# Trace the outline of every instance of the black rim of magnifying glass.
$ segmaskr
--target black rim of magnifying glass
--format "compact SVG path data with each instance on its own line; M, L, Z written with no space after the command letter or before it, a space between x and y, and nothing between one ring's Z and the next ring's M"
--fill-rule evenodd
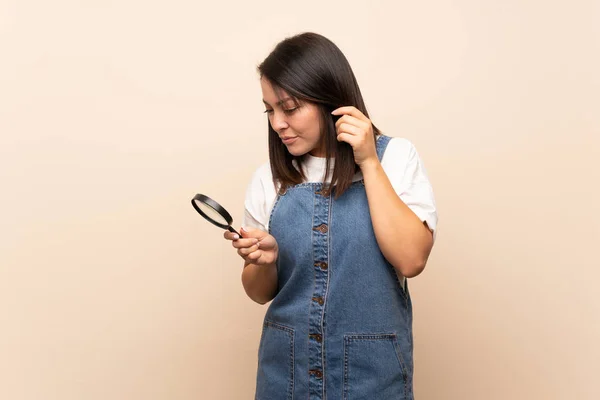
M218 203L207 196L200 194L196 194L193 198L191 202L195 210L208 220L208 221L221 228L226 229L234 233L239 234L235 229L230 226L233 220L230 214L221 206ZM227 221L227 225L218 223L213 219L202 211L196 204L195 200L197 200L207 205L213 209L219 214Z

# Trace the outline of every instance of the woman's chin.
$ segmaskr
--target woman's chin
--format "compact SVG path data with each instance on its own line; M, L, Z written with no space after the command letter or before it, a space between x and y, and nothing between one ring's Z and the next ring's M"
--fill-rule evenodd
M308 150L300 146L288 146L287 149L290 154L296 157L302 156L308 152Z

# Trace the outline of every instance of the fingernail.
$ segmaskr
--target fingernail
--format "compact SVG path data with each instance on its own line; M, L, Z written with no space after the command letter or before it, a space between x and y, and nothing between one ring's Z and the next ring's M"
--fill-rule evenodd
M235 239L239 239L239 235L235 234L233 236L234 241Z

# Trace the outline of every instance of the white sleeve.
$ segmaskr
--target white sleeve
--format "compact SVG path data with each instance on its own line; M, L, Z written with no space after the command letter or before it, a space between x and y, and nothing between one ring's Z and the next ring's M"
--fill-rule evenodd
M253 175L250 182L247 187L244 205L244 213L242 227L249 227L259 229L264 231L268 231L268 220L270 212L267 208L267 194L269 183L265 179L270 179L270 169L268 163L258 168Z
M389 150L391 150L389 156L387 149L383 159L390 164L386 169L390 170L388 176L396 192L403 201L422 221L426 222L428 226L433 232L434 240L436 236L436 230L438 218L435 200L433 190L428 178L424 165L415 147L410 141L400 138L394 138L388 145Z

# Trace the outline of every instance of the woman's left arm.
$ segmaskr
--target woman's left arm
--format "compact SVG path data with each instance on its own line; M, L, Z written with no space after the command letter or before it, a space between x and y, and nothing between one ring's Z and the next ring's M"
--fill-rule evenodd
M433 245L433 233L427 226L402 200L394 189L377 156L374 140L371 121L359 110L351 106L339 108L333 111L333 115L342 115L336 123L337 140L349 143L353 149L355 161L360 167L363 175L372 223L377 242L384 256L400 274L408 278L416 276L421 273L424 269Z
M377 242L384 256L403 276L410 278L419 275L424 269L433 245L433 233L427 226L402 200L395 191L379 160L375 160L361 164L361 168L368 200L372 223Z

